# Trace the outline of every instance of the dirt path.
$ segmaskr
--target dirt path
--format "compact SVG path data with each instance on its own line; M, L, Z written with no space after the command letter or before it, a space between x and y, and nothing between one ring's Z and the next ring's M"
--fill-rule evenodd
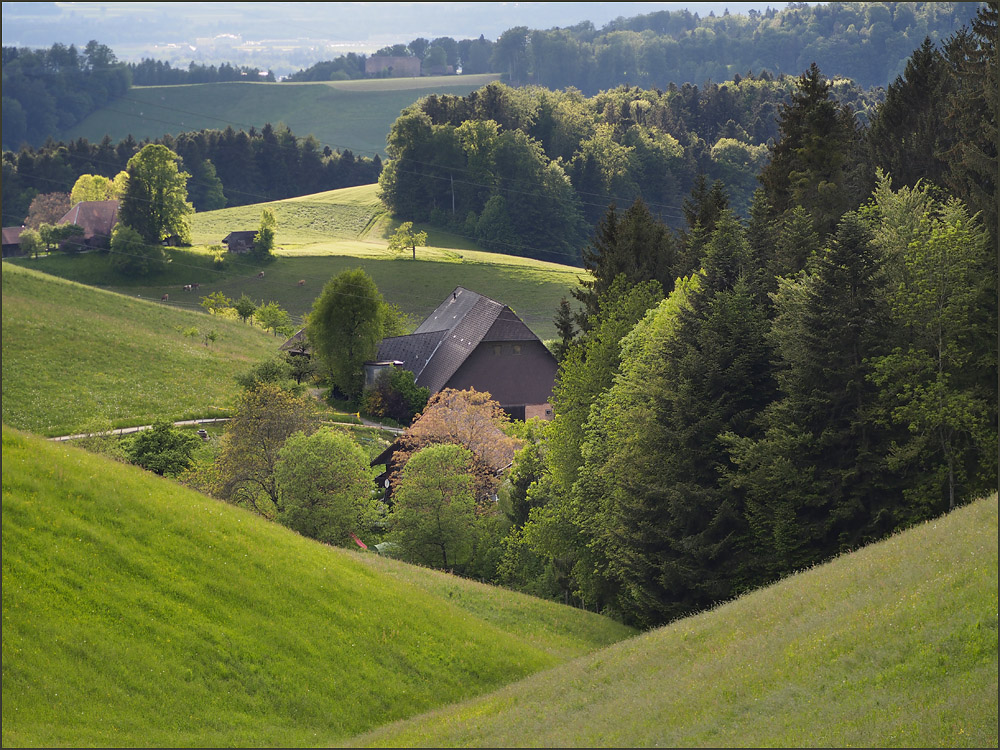
M119 428L112 430L101 432L76 434L47 438L51 441L66 441L93 437L115 435L125 435L151 429L154 425L143 425L141 426ZM184 420L173 422L174 426L186 426L204 424L210 424L230 421L229 418L209 418L207 419Z

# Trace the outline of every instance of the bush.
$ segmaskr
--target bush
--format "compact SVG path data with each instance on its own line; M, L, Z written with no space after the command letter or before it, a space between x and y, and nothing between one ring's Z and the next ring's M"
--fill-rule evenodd
M362 400L363 409L372 416L392 419L403 425L408 425L416 414L422 411L426 405L430 395L429 389L417 386L412 372L403 368L394 367L379 374L374 387L365 393Z
M168 421L157 421L150 430L141 431L124 443L125 455L130 462L161 476L174 476L181 473L189 467L194 452L200 440L194 435L176 428Z

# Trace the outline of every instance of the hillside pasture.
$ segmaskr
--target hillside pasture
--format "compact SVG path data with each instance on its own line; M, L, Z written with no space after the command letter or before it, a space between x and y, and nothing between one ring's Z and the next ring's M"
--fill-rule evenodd
M542 340L556 337L554 318L560 300L578 285L583 269L521 257L480 251L468 238L427 227L429 246L418 248L416 262L406 255L395 256L387 250L387 239L398 224L384 212L373 184L269 203L195 214L190 218L194 247L167 249L171 261L164 272L146 279L131 280L109 273L106 256L97 252L68 257L59 253L36 259L15 258L8 262L125 294L156 300L169 293L171 305L197 311L200 298L218 290L235 299L244 293L258 302L276 301L300 322L327 281L342 271L361 266L372 276L385 298L406 313L414 324L427 315L459 284L509 305ZM218 244L230 231L257 228L263 204L273 209L277 219L277 258L265 265L247 256L228 255L223 269L214 268L207 247ZM183 292L182 287L195 281L201 285L197 292Z
M257 361L273 355L278 350L273 336L234 321L170 307L161 303L95 289L4 262L2 275L3 297L2 419L7 424L44 435L70 434L90 429L147 424L159 418L180 419L220 416L237 390L233 377ZM202 335L214 328L218 340L206 346ZM184 331L195 328L199 334L187 337Z
M304 538L283 527L140 470L67 445L50 443L3 427L3 620L2 730L4 746L324 746L390 721L483 693L564 660L564 654L584 653L632 634L628 629L597 615L498 589L491 593L491 607L517 615L501 620L483 615L461 595L476 584L458 582L455 596L435 593L362 562L367 553L332 548ZM531 634L551 630L550 646Z
M432 94L463 96L500 77L499 75L453 76L315 83L282 83L234 82L133 88L124 96L92 114L59 136L63 140L82 138L98 143L107 133L116 142L131 134L137 141L205 129L224 130L228 125L237 130L283 123L298 137L313 135L323 144L337 150L350 150L359 155L385 154L385 140L393 123L401 111L419 98Z
M515 683L493 694L347 740L349 746L727 747L997 747L997 495L726 604Z

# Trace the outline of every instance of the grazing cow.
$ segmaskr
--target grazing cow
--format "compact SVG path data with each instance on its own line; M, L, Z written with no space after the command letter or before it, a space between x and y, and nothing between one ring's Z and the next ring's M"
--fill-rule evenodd
M161 298L161 302L163 301L167 301L169 300L169 296L166 292L165 294L163 294Z
M200 283L196 282L195 282L190 285L192 288L193 289L199 289L200 287Z
M297 286L304 286L305 284L305 280L303 279L298 281Z
M258 279L263 279L264 277L264 271L260 271L257 276Z
M186 291L192 291L192 285L190 284L186 284L188 285L184 285L183 290Z

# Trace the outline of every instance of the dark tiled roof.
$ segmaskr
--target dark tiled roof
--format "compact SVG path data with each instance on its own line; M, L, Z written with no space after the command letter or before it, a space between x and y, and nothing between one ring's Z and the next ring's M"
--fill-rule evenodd
M413 372L415 376L419 376L446 334L446 331L429 331L422 333L415 333L410 335L383 339L379 346L377 356L378 360L395 360L403 362L403 366Z
M510 308L490 298L459 286L423 321L413 335L384 339L378 351L378 358L383 360L394 359L403 361L406 368L414 372L417 384L429 388L433 394L440 391L482 341L527 341L538 339Z
M487 342L498 341L530 341L537 340L537 336L525 325L509 307L505 307L482 340Z
M302 328L279 347L279 351L306 351L309 349L305 334L305 328Z
M222 243L227 245L234 241L241 241L245 243L252 243L257 233L256 231L233 231L222 240Z
M102 239L109 238L118 218L119 200L107 200L105 201L81 201L76 204L59 220L58 224L77 224L83 228L85 240L97 237Z
M488 298L477 295L479 299L456 323L446 335L426 366L416 380L417 384L429 388L433 394L444 388L449 379L476 348L490 329L503 309L502 305Z
M20 236L25 229L26 228L18 226L20 227L2 227L2 245L8 245L19 244Z

